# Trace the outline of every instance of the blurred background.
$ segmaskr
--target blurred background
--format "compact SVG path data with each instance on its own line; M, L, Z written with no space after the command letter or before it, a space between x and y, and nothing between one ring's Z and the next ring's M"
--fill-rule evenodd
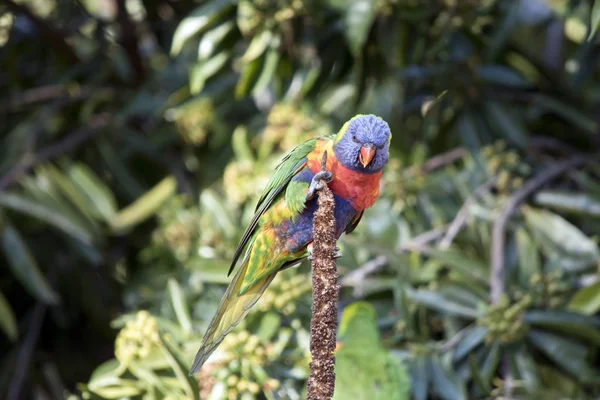
M356 231L340 241L340 319L336 399L598 399L600 395L600 155L600 1L584 0L196 0L1 0L0 11L0 395L8 399L303 399L309 359L310 267L307 263L280 274L255 308L196 377L186 373L228 280L226 273L236 245L253 212L259 194L285 152L310 137L334 133L355 113L375 113L388 121L394 136L380 200L365 215Z

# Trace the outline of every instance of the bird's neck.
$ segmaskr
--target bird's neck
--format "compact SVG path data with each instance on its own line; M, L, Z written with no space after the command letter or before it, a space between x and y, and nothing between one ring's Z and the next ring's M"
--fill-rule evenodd
M337 159L333 150L332 141L318 141L314 151L308 156L308 168L314 173L320 171L320 164L324 150L327 154L326 170L332 173L332 181L328 185L335 195L339 196L347 200L355 210L361 211L372 206L379 196L380 180L382 171L370 174L350 169L346 167Z

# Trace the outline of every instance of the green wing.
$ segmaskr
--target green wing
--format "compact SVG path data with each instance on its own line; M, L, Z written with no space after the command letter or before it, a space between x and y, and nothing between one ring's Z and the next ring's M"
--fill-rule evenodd
M345 232L347 234L348 234L352 233L358 225L359 224L364 212L364 210L357 213L357 214L350 222L346 227Z
M318 140L323 139L318 137L309 140L297 146L287 154L276 168L273 175L261 195L256 207L255 213L248 227L242 237L234 254L228 274L228 277L234 269L236 264L254 232L260 218L284 191L290 181L307 163L307 155L313 151Z

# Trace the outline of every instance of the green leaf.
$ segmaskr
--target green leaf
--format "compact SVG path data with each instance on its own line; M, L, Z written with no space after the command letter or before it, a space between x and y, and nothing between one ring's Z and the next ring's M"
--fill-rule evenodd
M219 45L225 38L230 33L234 31L235 27L235 23L232 21L226 21L220 25L204 34L198 45L198 61L207 60L212 55Z
M163 352L172 369L186 394L186 398L190 399L199 400L199 393L195 379L187 374L187 369L186 365L172 345L169 341L164 339L161 337L158 341L158 345Z
M465 335L459 342L456 346L453 352L453 361L456 362L460 360L469 354L469 353L483 342L488 332L487 328L483 327L472 327L468 329L467 327L468 331Z
M526 128L522 122L516 117L505 107L502 104L491 101L486 101L484 104L485 113L492 126L498 128L510 142L522 148L526 148L528 146L529 136Z
M551 360L557 365L583 383L593 383L599 380L598 375L596 370L588 364L587 359L590 354L589 350L585 345L569 340L558 335L544 332L537 330L531 330L527 335L528 340Z
M267 52L261 73L258 78L252 90L252 95L257 95L271 83L276 71L280 58L280 54L278 48L272 48Z
M15 316L12 308L2 293L0 291L0 326L8 338L12 342L16 342L18 335L18 328Z
M522 208L526 221L533 230L549 257L557 261L563 269L571 271L579 271L584 270L596 264L600 256L600 251L597 244L590 238L569 222L560 216L547 210L536 209L529 207Z
M440 250L436 249L432 249L429 253L430 256L446 264L462 276L466 278L470 278L477 282L487 285L488 281L488 267L481 261L469 257L457 249Z
M483 379L487 382L491 382L496 373L500 361L501 355L501 348L500 343L494 341L491 345L483 363L481 370L481 375Z
M73 181L54 166L49 164L39 168L39 173L51 181L53 185L58 188L61 192L79 211L82 214L86 217L86 221L96 228L98 225L96 221L97 217L94 214L94 210L90 209L90 205L84 193L77 187Z
M596 314L600 309L600 281L599 281L591 285L578 291L569 302L568 309L572 311L588 315Z
M228 238L233 238L236 233L236 229L230 214L226 209L223 202L212 189L205 189L200 196L200 201L203 207L205 207L210 210L220 232L221 232Z
M467 306L465 305L451 300L439 293L431 291L421 290L408 292L408 296L413 300L428 307L449 315L453 315L473 319L477 318L478 312L476 308Z
M266 343L270 342L273 337L279 329L281 325L281 318L280 314L273 312L268 312L261 317L260 325L258 329L256 334L262 341Z
M537 247L525 228L519 227L516 232L516 237L519 260L519 277L520 283L523 288L529 287L529 283L532 276L536 274L541 274L541 259Z
M188 39L206 29L216 21L220 20L226 13L232 10L234 5L232 0L212 0L195 9L191 14L184 18L178 26L173 36L171 51L172 57L179 53Z
M5 193L0 192L0 206L18 212L23 213L47 223L61 230L71 236L87 244L92 244L92 235L87 231L80 227L77 223L72 221L65 216L53 209L15 194Z
M131 396L137 396L143 393L144 390L140 387L140 383L141 382L129 379L112 378L106 385L96 386L98 385L88 385L88 389L93 393L100 396L105 399L120 399L127 398Z
M442 399L447 400L456 400L467 399L464 384L449 366L443 364L441 358L437 355L433 355L430 359L428 365L432 382L433 391Z
M192 68L190 72L190 94L197 94L201 92L207 80L221 70L221 69L229 59L230 55L228 51L222 51L208 60L201 61L194 66Z
M49 304L57 304L60 300L59 296L51 287L40 270L34 257L19 233L12 225L5 221L2 231L2 247L9 266L14 275L30 294L40 301Z
M546 96L538 95L533 99L536 105L549 111L553 112L564 119L569 122L575 127L581 130L594 138L596 136L600 125L591 117L585 114L579 110L556 99Z
M519 376L527 389L531 392L535 392L540 386L540 378L537 369L536 363L533 357L524 345L522 348L517 349L514 351L509 353L514 360L514 364L519 372Z
M192 332L192 324L186 300L183 291L175 279L170 278L168 282L168 288L171 299L172 305L178 320L184 332L188 334Z
M476 70L479 78L490 84L498 85L523 89L530 88L532 85L520 74L515 70L502 65L482 65Z
M427 400L428 388L430 377L427 367L428 361L425 356L417 356L412 360L411 365L411 382L412 392L415 400Z
M255 60L263 55L271 43L275 36L270 30L263 30L259 35L254 36L247 49L241 59L245 63L249 63Z
M590 33L588 37L588 41L591 41L593 39L597 32L600 28L600 0L595 0L591 11L591 19L590 24L591 28Z
M600 217L600 201L589 195L584 193L563 192L551 190L545 190L537 193L534 198L535 203L540 206L552 208L564 212L573 213L579 215L587 215L596 217Z
M345 35L351 52L355 58L359 58L361 55L373 24L377 15L377 2L369 0L353 0L345 2L343 19L345 24Z
M529 311L524 314L523 321L526 323L536 327L542 327L551 330L564 333L565 335L581 337L594 344L600 345L600 319L596 317L579 314L566 311Z
M93 372L90 378L88 385L91 387L97 387L101 386L103 381L104 381L108 378L113 379L121 375L124 370L123 368L120 368L120 362L116 359L111 359L99 365Z
M153 188L127 207L118 212L109 222L113 232L120 234L132 229L136 225L144 221L154 215L167 199L175 193L177 186L176 180L172 177L167 177L160 182Z
M235 98L238 99L244 98L253 88L258 78L260 71L260 67L263 63L263 56L252 61L246 65L240 76L240 78L235 88Z
M79 163L69 168L68 175L84 196L87 201L89 210L93 210L94 216L99 216L108 221L113 217L117 210L116 200L110 188L85 164Z

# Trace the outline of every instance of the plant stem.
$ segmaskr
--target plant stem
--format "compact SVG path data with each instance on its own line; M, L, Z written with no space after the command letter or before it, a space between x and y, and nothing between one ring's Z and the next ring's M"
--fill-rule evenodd
M337 282L338 274L335 256L336 246L334 205L335 206L333 195L323 180L323 188L318 193L318 206L313 219L313 231L314 235L312 251L312 315L310 329L310 348L312 359L310 363L310 375L307 386L308 393L307 400L322 400L331 399L334 393L335 383L335 358L334 353L336 345L337 317L337 304L339 289ZM325 169L326 152L321 165L321 170Z

